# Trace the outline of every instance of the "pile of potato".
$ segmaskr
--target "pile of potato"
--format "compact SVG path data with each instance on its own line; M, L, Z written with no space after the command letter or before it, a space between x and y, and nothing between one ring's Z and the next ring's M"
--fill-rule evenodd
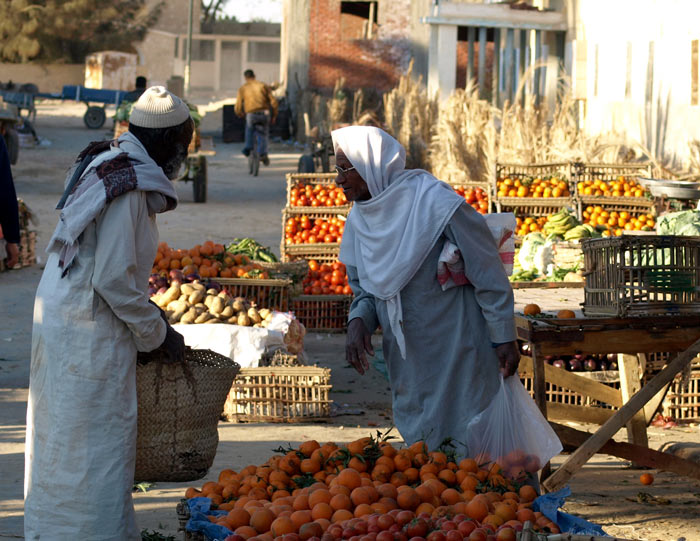
M232 297L225 291L219 291L215 289L206 289L205 285L197 280L191 283L173 282L169 288L163 292L152 295L151 300L164 310L170 324L208 324L225 323L253 327L267 327L273 316L273 311L266 308L259 309L242 297Z

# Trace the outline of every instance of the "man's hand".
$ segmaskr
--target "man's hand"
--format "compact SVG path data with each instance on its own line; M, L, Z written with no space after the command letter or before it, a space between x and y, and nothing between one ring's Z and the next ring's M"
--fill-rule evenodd
M185 356L185 348L184 337L176 331L168 323L165 339L159 348L165 353L163 361L167 363L171 363L184 362Z
M7 243L6 246L7 256L6 263L7 267L11 269L18 263L19 257L19 249L18 244L14 243Z
M367 359L367 354L374 357L374 351L371 344L371 335L363 322L362 318L354 318L349 322L348 326L346 342L346 359L362 376L369 368L369 363Z
M496 351L499 361L500 371L504 378L510 377L516 373L519 364L520 354L518 346L516 341L505 343L496 347Z
M270 120L270 125L273 126L275 125L277 118L276 114L275 116L272 116Z

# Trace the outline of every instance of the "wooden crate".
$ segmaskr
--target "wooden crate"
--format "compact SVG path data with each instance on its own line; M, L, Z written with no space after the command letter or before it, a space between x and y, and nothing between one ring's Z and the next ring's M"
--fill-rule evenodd
M700 237L648 236L630 236L602 239L587 239L582 242L587 276L583 309L586 316L604 316L661 315L700 312Z
M616 180L621 176L626 177L651 177L651 164L601 164L579 163L572 164L572 179L575 184L582 181L596 180L600 180L604 182L610 182Z
M527 165L519 164L509 164L497 163L494 177L492 178L491 193L492 201L495 207L495 212L513 212L517 215L528 216L545 216L567 206L574 208L574 186L572 182L572 168L570 163L531 164ZM528 197L498 197L498 180L506 177L521 180L531 178L545 178L556 177L568 183L570 195L565 197L550 198Z
M347 320L353 297L348 295L302 295L291 299L291 310L309 332L332 332L336 333L345 332L347 325Z
M465 190L472 189L480 188L485 192L486 196L486 200L488 205L487 209L487 213L491 213L493 211L492 198L491 191L487 183L479 183L462 182L458 183L449 183L456 192L460 188Z
M330 369L310 366L273 366L269 367L242 368L234 381L224 408L223 417L236 422L303 422L323 420L330 416Z
M517 216L522 218L529 217L539 217L546 216L557 213L563 208L576 209L576 203L574 199L570 197L562 198L526 198L508 197L506 198L497 198L494 200L495 208L495 212L511 212Z
M215 278L214 280L229 290L231 296L238 297L242 297L256 303L259 308L267 308L285 312L289 310L290 288L292 284L292 280L282 279L257 279L235 278Z
M700 421L700 370L692 370L687 387L684 386L681 377L677 377L672 383L663 404L663 415L671 417L678 421L689 422L696 422Z
M577 211L579 219L582 219L584 210L588 207L593 206L599 206L608 212L617 211L617 212L626 211L635 216L642 214L655 214L654 199L633 197L607 197L581 196L576 199Z
M340 243L291 244L286 243L285 234L285 227L288 219L293 216L307 215L311 220L320 219L329 219L338 216L339 213L330 212L326 212L326 209L320 210L309 211L302 208L294 208L286 207L282 213L282 238L280 248L281 261L286 262L304 259L308 260L313 259L323 262L332 262L336 261L339 253Z
M618 409L601 401L596 400L589 396L556 385L545 381L547 402L589 407L597 407L607 409ZM572 372L579 376L603 383L615 389L620 389L620 380L619 371L611 371L583 372ZM528 392L534 397L532 376L526 375L521 375L521 381Z
M298 206L291 207L291 189L298 184L305 185L319 185L333 187L335 186L335 181L337 177L337 173L287 173L286 178L286 206L292 209L299 209L309 211L313 211L321 209L344 214L348 213L352 205L351 203L342 206L326 207L316 207L308 206L304 207Z

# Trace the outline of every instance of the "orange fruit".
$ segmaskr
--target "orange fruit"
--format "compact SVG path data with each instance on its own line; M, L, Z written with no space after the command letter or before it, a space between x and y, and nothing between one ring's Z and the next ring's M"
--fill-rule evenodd
M185 498L188 499L200 496L201 495L201 491L193 487L189 487L186 491L185 494Z
M527 316L533 316L541 313L541 309L537 304L531 303L532 304L527 304L524 308L524 315Z
M469 472L477 473L478 469L478 466L475 460L470 458L464 458L459 464L459 469Z
M639 481L640 479L641 484L646 485L651 485L654 481L654 477L653 475L648 473L643 473L645 474L640 475Z
M573 311L569 310L560 310L557 314L557 318L560 319L569 319L576 318L576 314Z
M271 534L276 537L291 533L296 533L296 527L293 521L288 517L277 517L272 523L270 529Z
M404 490L400 492L397 496L397 502L400 508L410 510L414 510L421 504L421 500L415 490L409 488L408 490Z
M361 486L362 480L358 471L351 468L346 468L339 473L336 479L339 484L345 486L351 490L351 491Z
M317 522L310 522L302 525L299 529L299 535L302 541L305 541L313 537L320 538L323 534L323 529L321 525Z
M343 509L339 509L332 514L331 521L332 523L336 523L346 521L354 518L354 514L351 511Z
M308 523L312 521L312 515L311 511L307 510L298 510L300 511L295 511L291 514L289 518L293 521L297 529L297 530L304 524Z
M249 525L256 530L257 533L264 533L270 530L271 525L275 519L275 515L269 509L261 508L254 511L251 515Z
M234 508L235 509L230 510L227 516L230 530L234 530L240 527L249 525L250 518L250 514L245 509L239 508L238 509Z
M334 510L328 503L322 502L316 504L311 511L311 516L313 520L324 519L331 519L334 512Z
M466 509L466 514L471 518L480 522L484 520L488 516L489 512L488 504L486 499L480 496L476 496L467 504Z
M519 493L520 499L522 503L530 502L536 500L537 494L535 490L532 486L528 485L524 485L520 488Z
M350 497L353 504L357 506L363 503L367 504L371 504L371 496L366 487L358 487L353 490Z
M241 526L233 531L238 535L239 535L245 539L248 539L256 536L258 532L253 528L249 526Z

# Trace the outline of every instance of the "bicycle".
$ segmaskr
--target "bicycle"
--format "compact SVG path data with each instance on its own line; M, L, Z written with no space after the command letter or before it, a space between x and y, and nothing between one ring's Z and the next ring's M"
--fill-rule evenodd
M248 157L249 167L249 173L254 176L258 176L260 161L260 156L259 149L264 143L266 135L266 124L261 122L256 122L253 127L253 146Z

